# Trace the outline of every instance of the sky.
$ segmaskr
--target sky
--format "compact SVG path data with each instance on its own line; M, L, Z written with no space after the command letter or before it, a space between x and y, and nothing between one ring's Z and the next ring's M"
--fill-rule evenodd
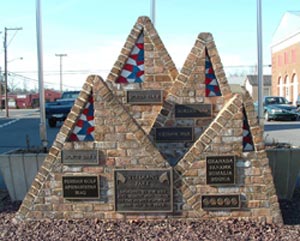
M116 60L128 36L139 16L151 16L151 0L41 0L41 15L44 82L45 88L59 89L60 75L60 58L55 54L67 54L62 60L63 90L80 89L88 76L92 74L98 74L105 80ZM250 73L257 62L257 0L155 0L156 4L155 19L155 27L177 68L181 68L199 33L204 32L211 32L213 36L227 76L237 73L241 74ZM7 30L7 44L8 72L12 72L8 80L9 86L29 89L38 88L38 78L36 24L36 0L11 0L1 2L0 27L0 40L4 42L4 28L23 28L19 31ZM282 17L286 11L300 11L300 0L262 0L262 20L263 64L268 66L271 62L270 43ZM0 54L0 67L4 70L4 50L1 43ZM270 74L270 67L264 68L264 73Z

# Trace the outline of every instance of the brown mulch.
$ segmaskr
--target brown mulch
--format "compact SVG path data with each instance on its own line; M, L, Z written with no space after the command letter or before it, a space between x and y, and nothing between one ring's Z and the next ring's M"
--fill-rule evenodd
M47 241L64 240L68 241L75 240L156 240L236 240L279 240L300 240L300 189L295 191L294 196L292 200L280 200L280 204L285 225L279 225L263 223L259 223L251 221L241 221L233 219L227 221L205 220L200 220L196 222L172 220L145 222L147 221L105 221L98 219L60 220L51 220L49 219L37 221L23 222L16 224L12 221L16 212L19 208L20 202L11 203L8 197L2 198L0 209L0 241L13 240L39 240Z

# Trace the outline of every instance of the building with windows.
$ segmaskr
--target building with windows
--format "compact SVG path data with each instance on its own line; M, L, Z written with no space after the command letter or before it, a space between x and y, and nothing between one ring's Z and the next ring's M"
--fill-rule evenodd
M300 90L299 78L300 72L300 10L295 12L286 12L283 16L273 36L271 45L272 63L272 95L277 95L286 97L287 99L295 104L298 94L299 96Z
M258 101L258 75L247 75L245 80L244 81L244 86L245 88L249 93L252 97L254 101ZM263 75L263 96L270 96L272 92L272 76L270 75Z

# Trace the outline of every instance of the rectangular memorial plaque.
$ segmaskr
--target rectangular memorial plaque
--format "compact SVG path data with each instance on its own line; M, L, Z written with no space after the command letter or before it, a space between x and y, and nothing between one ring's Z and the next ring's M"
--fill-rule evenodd
M192 104L182 105L176 104L175 107L175 117L178 118L208 118L212 117L212 105L210 104Z
M99 150L62 150L61 155L61 162L66 165L98 165L99 163Z
M204 195L201 197L202 209L207 210L216 210L220 211L221 210L240 209L240 195L232 194L228 194L230 195Z
M224 185L235 184L235 156L207 156L206 159L206 181L208 185Z
M99 176L63 176L62 178L63 190L63 197L67 199L92 199L99 198L100 189L99 186Z
M155 137L156 142L176 142L180 141L181 142L183 141L190 142L194 140L194 136L193 129L192 127L163 127L161 128L156 128Z
M162 99L163 95L162 90L128 90L127 93L127 103L132 104L158 104L162 103Z
M147 170L115 170L114 174L115 192L115 210L119 212L172 212L173 208L173 182L172 169L164 169L154 170L151 169Z

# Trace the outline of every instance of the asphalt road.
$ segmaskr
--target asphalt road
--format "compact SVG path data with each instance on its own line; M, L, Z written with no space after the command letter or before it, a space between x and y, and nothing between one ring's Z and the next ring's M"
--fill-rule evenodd
M9 118L7 118L5 110L0 110L0 154L3 153L18 149L25 149L29 148L34 149L41 148L42 144L40 140L40 115L39 110L33 109L35 110L9 110ZM47 131L48 147L51 146L56 136L59 131L61 123L55 128L49 128L47 124ZM1 173L0 174L0 189L6 189Z
M29 146L41 146L39 125L40 127L40 114L38 109L31 109L27 110L9 110L9 118L6 118L6 114L5 110L0 110L0 153L1 153L18 148L25 148ZM275 142L279 142L288 143L295 146L300 146L300 121L271 121L265 122L264 129L264 135L266 143ZM62 123L58 123L57 128L50 128L47 123L47 138L49 142L49 146L51 146L60 128Z
M40 115L39 110L10 110L9 114L9 118L6 118L6 114L4 110L0 111L0 154L6 152L16 149L37 148L42 147L42 144L40 140ZM60 128L60 124L55 128L49 128L47 124L47 131L48 147L51 146Z
M300 122L299 120L297 121L275 121L265 122L264 129L264 135L265 143L286 143L291 144L291 145L296 147L300 147Z
M6 118L6 114L5 110L0 110L0 154L17 149L36 148L42 146L40 139L40 132L39 128L40 124L40 115L39 110L35 109L31 110L10 110L9 114L9 118ZM266 143L288 143L294 146L300 147L300 121L272 121L270 122L265 122L264 129L264 137ZM57 128L50 128L47 123L47 132L48 146L50 148L56 136L60 129L62 123L58 123ZM0 188L3 187L3 181L0 174Z
M9 118L6 118L6 114L5 110L0 110L0 154L14 149L32 147L39 147L41 146L39 125L40 127L40 114L38 109L31 109L27 110L9 110ZM264 137L266 143L288 143L294 146L300 147L300 121L271 121L265 122L264 129ZM50 147L60 129L62 123L58 123L57 128L50 128L47 123L47 132L48 146Z

